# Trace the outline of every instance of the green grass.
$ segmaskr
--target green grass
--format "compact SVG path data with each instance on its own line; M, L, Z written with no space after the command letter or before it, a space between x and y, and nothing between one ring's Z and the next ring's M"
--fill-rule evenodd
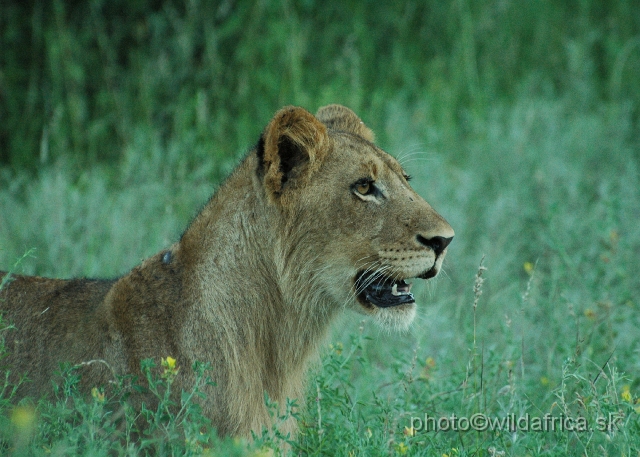
M116 277L174 241L282 104L301 104L312 111L333 101L351 106L376 133L381 145L404 162L416 188L456 230L441 277L427 285L415 284L420 309L414 326L404 334L389 334L349 313L336 326L321 363L309 375L308 398L299 418L301 433L290 446L301 455L553 456L636 455L640 454L640 224L640 19L635 1L497 2L410 2L382 5L357 2L343 9L314 2L221 3L215 7L194 0L182 9L168 3L129 2L112 9L98 1L70 7L64 2L7 4L0 13L0 226L0 268L22 273L52 276ZM121 456L154 451L164 455L258 453L277 448L283 439L267 434L252 444L217 439L194 408L186 421L154 410L135 423L126 398L82 398L74 392L75 375L67 370L56 401L12 406L10 385L0 394L0 453L22 455L101 455L112 449ZM463 421L478 413L490 418L583 418L594 431L416 431L406 430L425 414L436 419L455 416ZM161 368L149 369L162 397L169 386ZM611 416L618 427L602 431L597 421Z
M492 455L490 449L512 455L636 455L640 450L640 416L635 403L640 393L640 368L637 357L640 300L638 209L640 205L640 173L628 111L614 104L577 112L568 100L523 97L510 104L496 104L484 118L469 119L468 133L452 143L422 134L420 105L408 109L390 102L387 149L405 158L406 167L414 177L415 186L450 222L457 231L442 276L432 285L417 287L420 306L417 322L407 334L389 334L349 313L337 327L323 362L311 375L301 434L293 446L306 455L444 455ZM78 173L63 167L46 168L35 180L16 176L0 194L3 217L0 234L3 245L0 264L11 265L27 246L38 248L18 266L19 271L58 276L119 274L177 238L193 212L204 202L212 186L206 179L191 175L184 181L141 163L137 170L95 168ZM478 412L491 418L514 417L583 417L594 428L598 419L622 412L618 430L585 432L418 432L413 438L403 433L413 417L469 417ZM54 450L72 438L60 431L57 444L50 437L51 422L73 424L76 435L109 422L89 422L68 404L93 407L74 396L59 406L45 406L28 445L31 453L48 446ZM473 291L478 267L484 256L481 290Z

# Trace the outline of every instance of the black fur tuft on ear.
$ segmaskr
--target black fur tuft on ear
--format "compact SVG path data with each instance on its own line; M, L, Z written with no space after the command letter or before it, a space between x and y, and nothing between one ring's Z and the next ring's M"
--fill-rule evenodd
M301 166L308 162L308 157L301 146L293 142L291 138L287 136L282 136L278 142L278 146L280 157L279 171L282 172L282 177L281 184L284 185L288 180L291 175L294 168Z
M258 161L257 168L257 173L259 177L264 176L265 170L264 156L265 148L265 143L264 134L262 134L259 139L255 147L257 157Z

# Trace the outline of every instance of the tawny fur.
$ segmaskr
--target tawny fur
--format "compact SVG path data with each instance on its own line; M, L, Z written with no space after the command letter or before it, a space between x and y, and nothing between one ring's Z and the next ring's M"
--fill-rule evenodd
M429 270L436 274L444 257L415 239L452 238L453 230L406 182L402 168L394 159L373 144L373 134L351 110L336 104L319 110L317 117L300 108L286 107L275 114L256 146L214 195L184 233L179 242L148 259L121 278L111 281L79 279L63 280L17 276L0 293L0 312L17 328L5 337L10 356L3 362L15 376L26 373L30 381L21 385L19 396L39 396L50 391L52 375L62 361L77 364L101 358L118 374L139 374L141 359L173 356L181 368L176 380L176 389L190 390L194 378L189 369L195 360L210 363L216 385L207 388L203 408L220 434L247 436L273 424L264 403L264 393L282 406L288 398L302 400L308 363L316 355L335 316L345 307L370 315L388 327L407 327L415 312L415 303L382 309L357 299L354 283L358 271L375 268L397 278L417 277ZM84 389L107 384L114 374L102 364L93 364L82 371ZM365 178L375 181L380 195L358 195L353 184ZM295 431L295 424L291 420L282 431Z

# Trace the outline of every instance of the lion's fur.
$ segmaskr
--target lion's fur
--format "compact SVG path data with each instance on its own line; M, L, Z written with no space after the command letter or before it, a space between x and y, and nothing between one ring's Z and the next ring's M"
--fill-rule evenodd
M17 374L26 373L31 381L23 384L19 396L38 396L49 391L53 372L63 360L74 364L102 358L116 374L139 373L141 359L173 356L181 368L175 382L177 389L189 390L194 378L189 369L194 361L210 362L216 386L209 386L202 408L221 434L245 435L272 424L264 402L264 393L282 405L289 398L302 398L306 371L336 314L346 307L371 315L387 326L406 327L414 315L415 304L382 309L357 303L353 276L362 268L386 269L398 276L418 276L431 267L437 273L443 259L416 241L417 234L425 238L454 236L448 224L408 186L398 162L373 144L373 133L349 109L334 104L319 111L317 117L300 108L286 107L276 113L252 151L212 197L175 244L148 259L121 278L111 281L79 279L63 280L16 276L0 293L0 312L17 328L6 336L9 355L4 364ZM106 384L114 374L101 363L82 368L84 389ZM377 181L386 197L377 199L354 195L353 183L365 175ZM289 422L284 430L295 430L295 423Z

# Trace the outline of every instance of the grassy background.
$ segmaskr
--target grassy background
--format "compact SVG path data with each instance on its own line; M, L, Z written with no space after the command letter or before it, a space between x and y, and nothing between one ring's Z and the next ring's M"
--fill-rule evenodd
M191 217L257 137L275 110L288 103L313 110L330 101L350 105L377 134L381 146L402 159L420 193L451 222L457 233L442 275L432 286L417 288L420 313L410 333L388 335L348 314L337 327L322 365L312 376L302 432L293 449L312 455L637 455L640 451L640 334L640 226L640 1L516 2L351 2L341 7L310 1L250 2L54 2L4 2L0 13L0 268L7 269L31 247L36 250L19 264L17 272L55 276L116 276L177 239ZM75 398L39 408L40 419L27 431L11 406L4 405L1 426L8 448L30 454L101 453L113 443L91 440L92 430L110 430L93 406ZM470 416L476 412L495 418L509 415L585 417L593 427L599 417L622 413L618 429L586 432L410 432L411 416ZM213 441L191 448L174 437L175 453L200 452L204 446L223 454L234 446ZM474 292L474 279L484 255L481 294ZM69 404L82 413L70 417ZM72 432L58 424L75 424Z

